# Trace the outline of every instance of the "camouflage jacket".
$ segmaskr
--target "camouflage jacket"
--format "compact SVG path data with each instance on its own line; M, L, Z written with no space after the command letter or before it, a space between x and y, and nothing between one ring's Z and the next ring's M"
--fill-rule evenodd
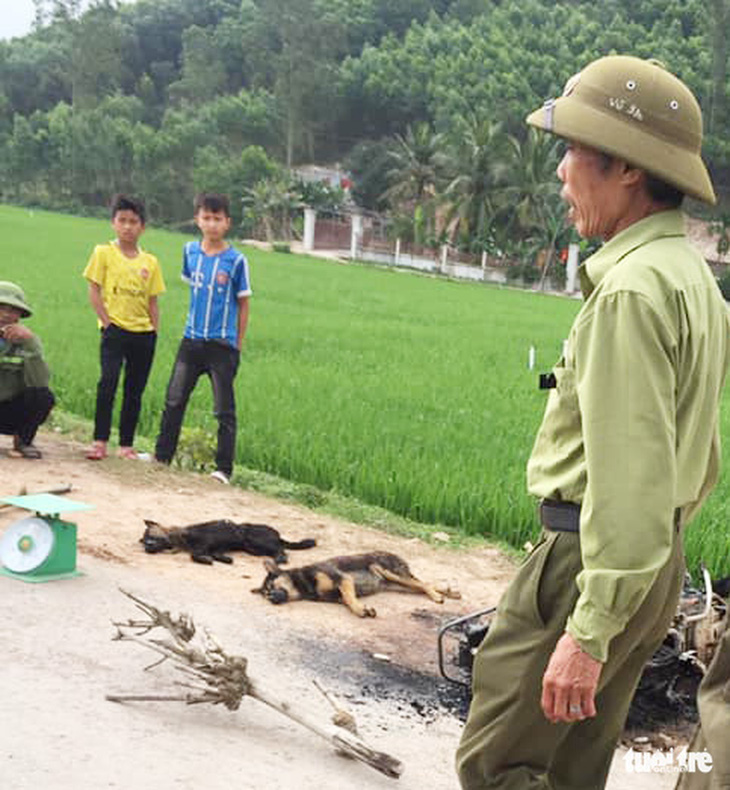
M12 343L0 338L0 402L11 400L21 393L26 387L48 387L50 376L49 368L43 358L43 353L41 344L37 337L18 343Z

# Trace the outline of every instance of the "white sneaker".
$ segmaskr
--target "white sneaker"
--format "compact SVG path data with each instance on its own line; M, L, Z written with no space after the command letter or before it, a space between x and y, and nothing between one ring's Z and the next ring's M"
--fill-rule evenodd
M223 484L228 485L230 484L230 479L227 474L220 470L215 470L209 475L214 479Z

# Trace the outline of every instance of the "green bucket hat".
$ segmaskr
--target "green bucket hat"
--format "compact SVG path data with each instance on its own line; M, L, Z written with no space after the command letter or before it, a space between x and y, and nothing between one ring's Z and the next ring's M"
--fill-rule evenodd
M618 157L676 187L684 193L710 204L717 202L710 178L701 157L702 119L699 104L687 86L655 60L645 60L629 56L607 56L592 62L568 81L561 97L549 100L527 117L527 124Z
M5 281L0 281L0 304L5 304L17 308L21 311L22 317L26 318L31 316L32 312L25 298L23 290L18 286L13 283Z

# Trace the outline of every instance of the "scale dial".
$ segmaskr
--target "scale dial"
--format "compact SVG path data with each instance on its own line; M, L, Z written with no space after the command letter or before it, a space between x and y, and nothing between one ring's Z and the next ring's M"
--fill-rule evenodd
M41 566L49 557L53 551L55 540L54 533L48 522L39 517L29 517L15 523L8 527L0 540L0 563L8 570L15 573L26 573L34 570Z

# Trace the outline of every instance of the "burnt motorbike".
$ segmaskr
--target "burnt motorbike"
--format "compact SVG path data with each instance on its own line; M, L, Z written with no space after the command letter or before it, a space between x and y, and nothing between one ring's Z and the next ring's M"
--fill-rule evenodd
M713 655L722 631L722 623L726 613L726 604L720 592L727 596L730 580L721 580L713 584L708 571L702 567L703 589L697 589L687 575L676 613L666 637L645 667L628 713L627 728L652 729L697 719L696 694L700 682ZM470 687L473 662L477 650L487 633L497 607L490 607L449 621L440 628L438 635L438 656L440 674L447 680L462 686Z

